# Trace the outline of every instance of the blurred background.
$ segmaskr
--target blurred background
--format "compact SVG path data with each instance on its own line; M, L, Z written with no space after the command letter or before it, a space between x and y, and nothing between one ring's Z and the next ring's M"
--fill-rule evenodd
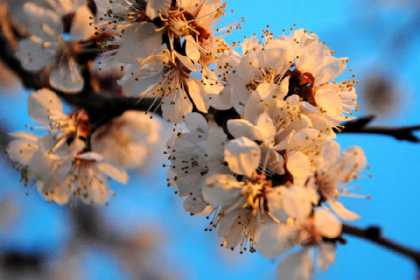
M62 207L45 202L34 189L23 187L19 180L19 175L10 165L4 153L5 133L23 129L30 122L27 116L27 93L7 70L0 66L0 132L1 163L0 169L0 279L138 279L142 280L167 279L274 279L278 260L267 260L257 254L240 255L220 249L213 233L203 232L207 221L201 217L191 217L183 209L180 201L166 185L163 157L157 148L152 161L140 171L132 174L131 182L126 186L111 185L116 195L106 207L89 207L78 204ZM229 7L224 23L238 22L242 16L246 19L242 29L227 38L234 42L254 33L259 34L267 24L276 35L292 28L305 28L316 33L340 56L350 57L350 70L346 72L349 78L353 73L359 81L360 109L358 116L373 114L378 117L374 124L387 125L407 125L420 123L420 32L420 0L323 0L319 1L301 0L255 0L228 1ZM370 164L369 168L352 187L357 192L370 195L372 199L348 199L345 205L361 214L362 218L356 225L380 225L386 235L402 243L420 249L420 205L418 198L420 194L420 146L380 136L340 135L338 140L344 147L359 145L365 149ZM407 260L364 241L348 238L348 245L338 247L337 260L327 273L317 273L316 279L415 279L415 266ZM23 1L9 0L17 9Z

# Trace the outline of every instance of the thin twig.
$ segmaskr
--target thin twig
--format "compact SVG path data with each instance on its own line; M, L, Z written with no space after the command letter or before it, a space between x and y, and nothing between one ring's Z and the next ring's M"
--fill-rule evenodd
M344 234L373 242L373 243L393 252L401 255L413 261L417 266L420 270L420 251L411 248L400 244L388 238L382 236L382 232L380 228L375 226L371 226L363 229L350 225L345 224L343 227L343 232Z
M375 126L369 126L369 123L374 119L373 115L360 118L356 119L343 124L343 128L336 132L343 133L370 134L374 134L388 136L395 138L396 140L400 140L407 141L413 143L420 143L420 137L415 134L416 132L420 132L420 125L408 126L397 127Z

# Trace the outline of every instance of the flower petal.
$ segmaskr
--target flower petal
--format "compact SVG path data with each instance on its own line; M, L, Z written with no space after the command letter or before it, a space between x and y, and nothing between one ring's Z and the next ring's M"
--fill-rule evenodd
M285 251L297 244L299 231L297 227L292 225L282 224L268 223L270 224L264 224L260 226L256 233L255 242L255 248L261 253L265 256L269 258L273 258L279 256Z
M231 205L237 201L241 195L242 186L232 175L217 174L207 178L205 186L203 188L203 196L206 201L215 207L222 207Z
M102 162L97 164L98 169L103 173L115 180L121 183L126 184L128 181L128 175L126 171L115 167L113 165L106 163Z
M315 209L314 218L314 223L317 230L322 236L329 238L334 238L338 237L341 233L342 229L342 223L328 210L324 208L320 208Z
M241 175L245 175L251 177L256 170L260 163L261 153L259 146L256 143L245 137L241 137L231 141L226 145L225 150L225 161L227 162L230 169L237 174Z
M191 79L187 81L189 95L193 101L198 111L205 113L207 113L209 107L206 100L206 93L201 83L195 79Z

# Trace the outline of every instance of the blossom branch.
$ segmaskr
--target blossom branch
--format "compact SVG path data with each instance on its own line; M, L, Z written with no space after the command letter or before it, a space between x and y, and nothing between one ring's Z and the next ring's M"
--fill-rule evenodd
M380 228L375 226L371 226L366 228L360 228L350 225L345 224L343 227L343 233L347 235L370 241L377 245L378 245L384 248L414 261L418 268L420 269L420 251L416 250L400 244L388 238L383 236Z
M345 133L372 134L375 134L389 136L399 140L407 141L413 143L420 143L420 138L414 133L420 130L420 125L409 126L397 127L375 126L369 126L369 123L374 120L374 116L367 116L365 117L359 118L345 123L342 129L336 132Z
M119 96L111 96L95 93L91 87L93 76L88 74L84 75L86 87L79 94L69 94L55 90L51 87L48 81L48 77L45 72L31 72L24 69L19 59L15 56L16 42L16 36L17 28L14 27L11 21L7 5L3 3L0 6L0 59L20 80L23 86L30 90L39 90L44 88L51 89L69 104L79 108L85 109L91 117L92 124L99 126L119 116L126 111L131 110L148 112L153 110L154 114L161 115L161 108L153 108L154 103L159 104L161 102L153 102L156 100L149 98L135 98Z

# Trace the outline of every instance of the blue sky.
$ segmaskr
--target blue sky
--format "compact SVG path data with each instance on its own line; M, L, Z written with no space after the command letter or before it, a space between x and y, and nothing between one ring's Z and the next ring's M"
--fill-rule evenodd
M265 0L255 1L244 0L229 2L234 14L227 13L226 22L233 22L243 16L245 20L243 29L229 38L236 40L260 31L268 24L275 34L294 25L316 32L340 56L350 57L352 70L357 76L361 76L370 70L372 65L381 65L403 84L409 101L398 117L386 122L392 124L411 124L420 123L419 101L420 83L418 79L420 54L415 47L416 41L400 57L386 51L390 31L396 30L410 18L412 11L401 9L379 9L374 6L367 7L364 1L336 0L311 1L307 0ZM171 263L189 279L270 279L274 274L277 261L267 260L255 254L242 256L236 253L224 252L219 249L214 235L203 231L206 224L204 219L187 215L173 193L165 187L164 170L160 167L150 175L134 177L128 186L113 186L118 195L103 210L111 222L123 230L128 230L136 225L158 225L167 235L167 252L161 257ZM386 235L405 244L420 248L419 219L420 205L417 198L420 194L419 182L420 166L420 146L398 141L380 136L339 135L339 142L345 147L356 145L363 147L369 160L370 168L354 186L362 193L372 195L372 200L348 199L345 204L362 215L357 225L377 224L383 228ZM12 234L0 233L0 249L6 247L20 248L24 250L46 250L54 255L69 235L64 208L43 202L35 192L29 191L27 197L15 173L1 166L2 182L0 196L12 192L24 206L21 220ZM414 267L409 261L366 242L350 238L348 245L339 247L337 259L329 271L318 275L317 279L414 279L415 272ZM25 93L15 96L2 97L0 105L0 120L8 123L10 128L22 130L27 121ZM122 276L114 266L112 260L99 254L88 254L90 279L118 279ZM380 14L380 21L371 20L374 14Z

